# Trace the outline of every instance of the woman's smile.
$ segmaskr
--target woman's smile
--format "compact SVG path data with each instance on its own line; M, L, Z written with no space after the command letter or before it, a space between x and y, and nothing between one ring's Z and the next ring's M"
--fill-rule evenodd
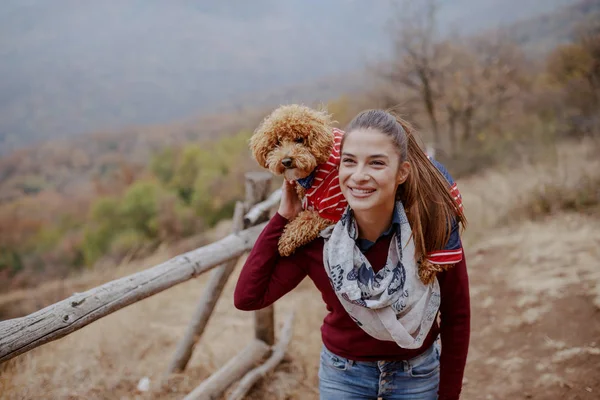
M349 185L348 188L351 195L356 198L365 198L370 196L377 190L375 189L359 187L356 187Z

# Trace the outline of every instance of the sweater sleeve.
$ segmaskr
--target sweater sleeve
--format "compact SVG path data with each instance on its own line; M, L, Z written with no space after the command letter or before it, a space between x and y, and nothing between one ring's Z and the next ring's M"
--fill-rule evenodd
M297 251L289 257L280 256L278 250L278 241L288 220L276 213L262 231L245 262L238 279L234 293L234 306L240 310L249 311L265 308L296 287L304 278L307 274L302 258L302 250Z
M462 389L462 383L470 339L470 301L468 275L465 257L463 251L461 261L445 272L441 288L441 327L440 325L442 347L440 365L440 377L439 400L458 400Z

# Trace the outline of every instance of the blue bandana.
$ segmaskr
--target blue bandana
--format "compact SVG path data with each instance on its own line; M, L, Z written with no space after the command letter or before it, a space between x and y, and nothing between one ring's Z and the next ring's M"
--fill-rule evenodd
M313 170L307 177L300 179L297 180L297 183L301 185L304 189L308 190L312 185L314 178L315 174L315 170Z

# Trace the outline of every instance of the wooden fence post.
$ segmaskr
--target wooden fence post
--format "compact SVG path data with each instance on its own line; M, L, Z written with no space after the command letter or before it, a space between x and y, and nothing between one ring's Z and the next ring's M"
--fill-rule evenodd
M280 332L278 343L273 346L270 358L263 364L250 371L243 377L234 391L229 396L226 400L242 400L246 394L259 379L263 378L279 364L283 359L287 350L288 345L292 338L293 332L293 323L296 312L292 312L287 318L281 331Z
M251 207L267 199L270 193L270 188L272 179L272 175L267 172L250 172L245 174L245 198L246 212L249 211Z
M270 352L270 347L260 340L254 339L242 351L232 358L222 367L205 380L182 400L216 400L221 398L224 391L234 383L241 378L258 363L262 361Z
M186 332L184 337L180 342L173 358L166 372L167 375L185 370L196 344L202 335L217 303L223 289L230 275L237 264L238 258L226 262L212 271L209 281L204 292L197 305L191 321ZM233 218L232 233L237 233L243 229L243 225L245 210L244 204L237 201Z
M269 193L272 176L270 173L260 172L246 173L246 201L247 210L253 205L263 201L267 199ZM255 337L271 346L274 344L275 339L274 316L274 308L272 305L261 310L255 311L254 315L255 325ZM260 223L268 219L268 214L266 213L255 223Z

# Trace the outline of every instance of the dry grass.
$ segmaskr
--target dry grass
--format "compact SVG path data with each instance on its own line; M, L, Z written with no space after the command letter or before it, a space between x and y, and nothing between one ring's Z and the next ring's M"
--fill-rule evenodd
M466 239L476 238L492 227L518 222L531 217L547 214L570 208L559 205L578 194L593 193L591 186L581 186L587 182L600 183L600 143L592 139L575 143L564 143L558 146L547 147L544 163L521 165L514 168L506 167L488 170L480 174L459 181L459 187L462 193L469 222ZM535 211L542 203L548 205L543 209ZM596 186L596 199L600 187Z
M467 255L473 280L472 293L475 312L484 315L494 309L505 309L507 300L514 303L514 313L501 313L490 327L475 325L470 360L478 369L467 369L468 383L465 388L465 399L476 399L482 393L492 393L494 398L506 398L475 378L482 368L502 368L507 389L523 385L510 374L529 364L517 358L503 359L496 363L483 363L490 357L485 340L491 340L497 332L509 331L547 319L552 305L539 299L559 300L573 285L596 299L600 308L600 274L597 269L599 264L600 222L571 213L551 216L540 221L517 221L525 214L520 214L539 194L539 188L550 183L567 188L583 176L596 177L600 175L600 160L586 143L561 145L547 164L486 172L459 182L470 224L465 237ZM207 276L185 283L119 311L60 340L45 345L6 364L0 376L0 391L5 399L179 399L246 345L252 334L252 314L236 310L232 303L232 294L239 269L229 281L206 331L197 348L185 373L172 377L160 388L159 381L201 295ZM286 312L295 308L297 315L291 347L284 363L251 393L251 399L317 399L317 374L321 341L319 328L326 311L319 293L307 279L299 287L276 304L277 323L280 327ZM90 287L160 262L173 256L164 250L149 258L115 268L98 270L64 283L65 291L82 286ZM595 344L568 342L568 338L548 357L589 357L597 361ZM531 379L538 387L551 389L561 381L559 363L540 372L539 380ZM135 388L142 377L150 377L152 391L143 393ZM511 290L510 296L499 290ZM227 232L226 226L216 236ZM503 390L500 381L497 391Z
M124 397L133 394L140 378L149 376L152 383L158 382L161 374L165 369L178 341L181 337L207 280L205 276L196 280L185 283L110 315L63 339L53 342L19 357L2 377L3 391L9 398L47 398L57 399L80 398L115 398L115 392ZM179 398L244 347L253 334L251 314L236 310L233 306L232 293L237 276L237 272L230 280L207 329L190 362L190 368L185 374L173 377L167 385L169 390L159 390L159 394L145 394L139 398ZM297 315L295 337L289 353L318 360L318 349L308 344L320 341L319 331L304 327L318 327L326 309L313 307L314 312ZM280 317L297 304L314 302L315 290L305 284L295 292L294 298L287 298L277 304L276 313ZM299 370L293 363L286 368L294 373L295 378L300 371L310 382L316 378L312 373ZM301 383L294 379L286 384L298 387ZM151 263L162 261L156 257ZM285 372L281 377L282 381L286 380ZM284 318L278 318L278 326Z

